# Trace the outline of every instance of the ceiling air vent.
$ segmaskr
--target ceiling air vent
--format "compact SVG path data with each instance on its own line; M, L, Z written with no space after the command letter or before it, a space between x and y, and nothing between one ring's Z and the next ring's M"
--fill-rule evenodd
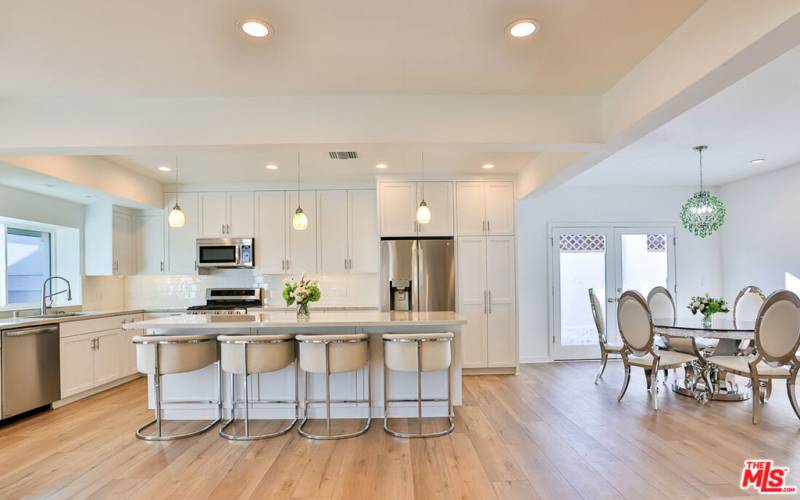
M358 153L354 151L341 151L337 152L329 152L330 159L335 160L339 160L358 159Z

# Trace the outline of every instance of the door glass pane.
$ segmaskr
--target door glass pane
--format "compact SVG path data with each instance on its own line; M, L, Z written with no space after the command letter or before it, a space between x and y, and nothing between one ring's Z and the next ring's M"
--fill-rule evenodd
M40 297L42 284L51 274L50 234L42 232L8 228L7 233L7 271L8 305L37 303Z
M559 256L560 330L560 342L562 346L574 346L597 345L598 339L592 314L587 289L593 288L601 302L605 303L606 295L606 237L601 234L561 234L559 238Z
M620 240L622 282L621 287L622 291L635 290L646 296L651 289L656 286L668 287L668 254L667 250L668 240L667 234L622 234Z

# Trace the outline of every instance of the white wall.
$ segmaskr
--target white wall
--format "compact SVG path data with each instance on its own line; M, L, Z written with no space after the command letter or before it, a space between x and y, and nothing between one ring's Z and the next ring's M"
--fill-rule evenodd
M786 287L786 272L800 278L800 233L797 229L800 215L800 198L797 193L800 186L800 165L798 165L723 186L720 190L720 198L727 206L727 221L722 230L722 256L725 297L732 301L739 289L747 285L757 285L766 293Z
M631 187L621 188L563 187L544 194L523 199L517 204L518 294L520 362L544 361L550 358L550 338L548 316L550 296L548 292L548 223L671 223L677 227L676 270L678 291L677 304L679 308L693 295L703 292L720 293L722 288L720 253L720 235L714 235L706 239L700 239L683 230L678 222L680 206L692 192L691 187L647 188Z
M83 229L84 219L84 205L31 192L0 185L0 216L10 218L68 227Z

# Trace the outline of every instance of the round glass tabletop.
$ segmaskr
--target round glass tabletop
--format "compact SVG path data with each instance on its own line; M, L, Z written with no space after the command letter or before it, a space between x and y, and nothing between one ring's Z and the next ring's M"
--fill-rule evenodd
M670 335L677 335L714 338L735 338L739 339L754 338L755 322L739 321L736 325L730 317L712 317L712 322L710 326L704 326L702 316L696 316L694 317L678 317L673 324L670 320L662 318L653 318L654 327L657 333L661 332L668 331Z

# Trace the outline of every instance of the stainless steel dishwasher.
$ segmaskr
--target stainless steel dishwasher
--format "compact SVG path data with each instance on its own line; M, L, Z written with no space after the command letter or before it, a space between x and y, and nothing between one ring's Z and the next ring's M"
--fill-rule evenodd
M2 330L2 390L2 419L7 418L30 410L48 405L60 399L60 373L59 330L58 323L38 326Z

